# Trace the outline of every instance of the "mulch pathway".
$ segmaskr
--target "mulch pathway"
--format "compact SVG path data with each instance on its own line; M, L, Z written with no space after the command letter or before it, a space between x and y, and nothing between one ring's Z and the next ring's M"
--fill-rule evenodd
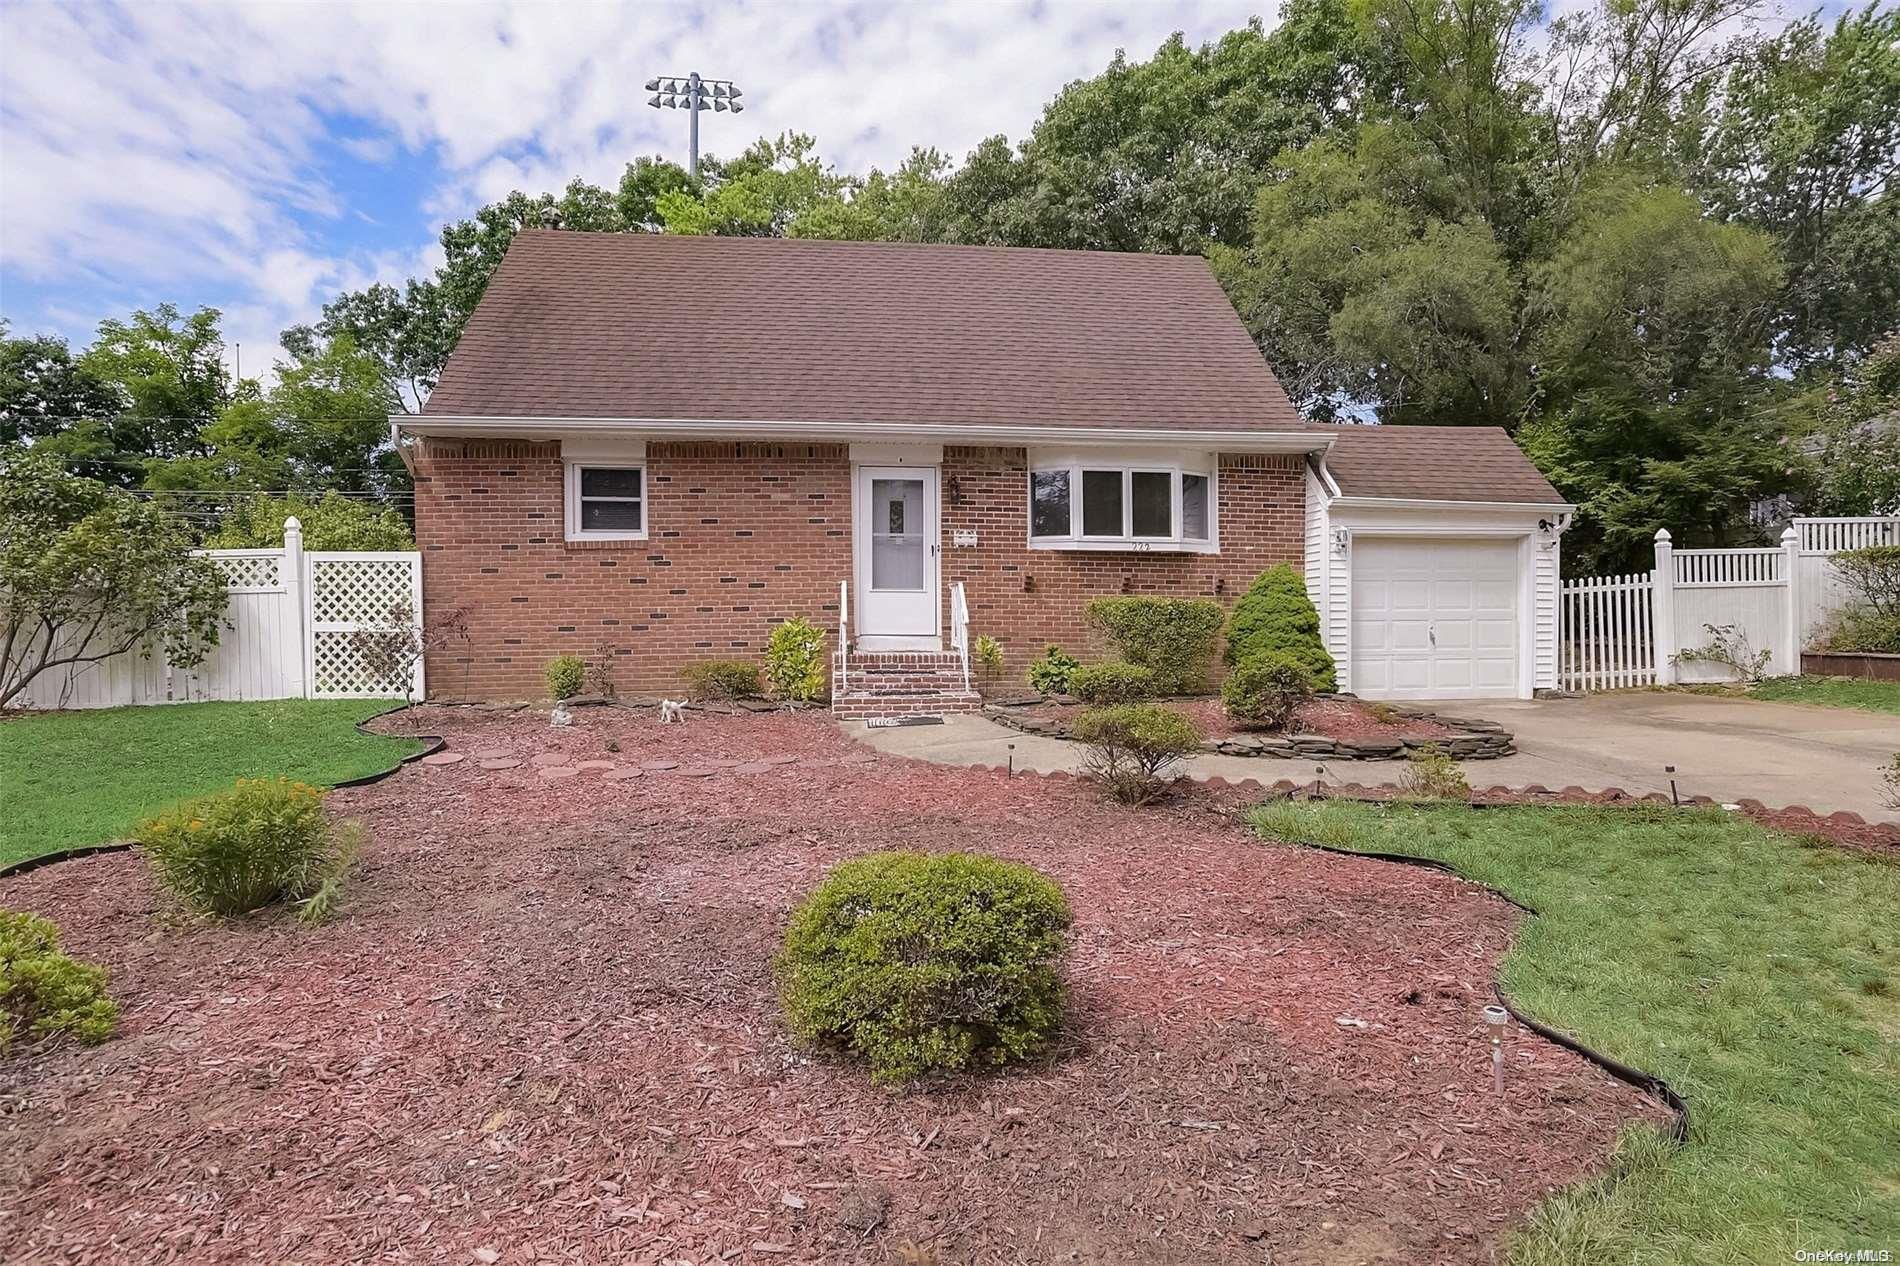
M333 794L333 810L364 821L371 836L338 919L307 930L281 912L213 925L170 912L141 857L127 852L58 864L0 882L0 904L54 917L72 953L107 965L124 1012L118 1037L100 1047L17 1053L0 1068L0 1259L11 1263L467 1262L1491 1262L1505 1232L1548 1192L1601 1166L1621 1125L1662 1110L1571 1053L1521 1032L1512 1040L1508 1095L1495 1098L1480 1011L1520 913L1482 889L1445 875L1254 841L1215 793L1140 812L1106 805L1086 784L874 757L817 715L693 716L683 726L601 709L558 731L542 717L439 708L416 719L469 757ZM857 1065L790 1042L778 1019L769 966L791 905L840 859L891 847L979 849L1035 863L1063 884L1076 911L1066 1035L1042 1063L898 1092L872 1088Z

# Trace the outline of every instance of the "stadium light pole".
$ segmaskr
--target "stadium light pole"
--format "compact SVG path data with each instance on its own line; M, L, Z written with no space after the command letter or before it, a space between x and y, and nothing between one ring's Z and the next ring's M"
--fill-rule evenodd
M697 181L699 166L698 114L703 110L739 113L744 108L739 99L743 93L729 80L705 80L697 71L685 76L660 76L649 80L644 87L653 94L647 103L654 108L687 110L689 114L690 162L689 173Z

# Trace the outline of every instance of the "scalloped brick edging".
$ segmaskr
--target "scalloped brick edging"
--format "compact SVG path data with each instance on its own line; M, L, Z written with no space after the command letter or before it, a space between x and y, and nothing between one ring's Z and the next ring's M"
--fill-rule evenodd
M1311 761L1376 761L1405 759L1412 750L1434 745L1460 761L1498 759L1515 753L1514 736L1497 723L1477 718L1454 717L1400 705L1387 705L1405 719L1433 721L1455 731L1450 737L1373 740L1331 739L1321 735L1295 735L1239 734L1206 741L1201 749L1209 753L1243 757ZM982 715L1013 730L1042 737L1073 741L1068 723L1061 720L1021 715L1023 709L1049 701L1038 699L1035 704L1008 702L986 704Z

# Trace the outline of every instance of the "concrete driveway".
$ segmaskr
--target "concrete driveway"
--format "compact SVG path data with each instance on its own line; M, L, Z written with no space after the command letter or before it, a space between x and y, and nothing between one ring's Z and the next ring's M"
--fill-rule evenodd
M1883 806L1877 770L1900 750L1900 716L1845 709L1660 692L1635 692L1556 700L1435 702L1428 705L1445 713L1493 719L1515 733L1519 752L1502 760L1466 763L1467 776L1476 786L1619 788L1638 794L1669 790L1669 764L1683 795L1703 794L1725 803L1749 796L1775 808L1798 803L1822 813L1849 810L1873 821L1900 820L1900 813ZM1017 768L1044 771L1078 768L1080 751L1074 744L1022 734L976 716L951 716L945 725L866 730L861 722L846 723L847 732L877 749L954 764L1004 764L1013 757ZM1312 764L1206 754L1190 762L1193 776L1272 780L1314 777ZM1329 767L1329 782L1389 782L1398 768L1391 762L1342 762Z

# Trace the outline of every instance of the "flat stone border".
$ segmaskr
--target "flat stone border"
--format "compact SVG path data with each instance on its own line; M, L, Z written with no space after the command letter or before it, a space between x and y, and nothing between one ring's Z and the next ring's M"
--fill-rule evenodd
M1208 741L1201 746L1204 752L1243 757L1311 761L1376 761L1405 759L1412 750L1434 745L1460 761L1498 759L1515 753L1514 736L1500 725L1484 719L1449 716L1403 705L1386 705L1404 719L1433 721L1455 731L1447 737L1374 740L1337 740L1318 735L1237 734ZM986 702L982 715L1011 729L1038 736L1073 741L1069 725L1065 720L1024 715L1028 708L1059 700L1038 699Z

